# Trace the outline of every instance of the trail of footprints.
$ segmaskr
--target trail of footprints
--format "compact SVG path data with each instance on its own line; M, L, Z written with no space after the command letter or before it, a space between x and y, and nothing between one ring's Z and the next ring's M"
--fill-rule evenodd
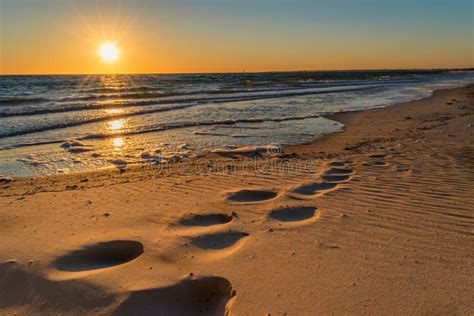
M354 172L348 165L353 161L334 161L328 164L329 168L320 175L318 181L304 184L297 187L287 193L288 196L297 199L309 199L316 198L326 193L337 189L340 184L350 181ZM267 214L267 218L274 221L286 223L292 223L305 222L316 219L319 214L316 207L298 206L292 207L285 207L274 209ZM262 190L243 189L243 190L232 192L227 195L227 202L233 204L243 204L264 203L275 199L284 194L283 192L279 192L272 190L260 189Z
M131 313L146 314L184 314L188 315L201 314L225 315L228 311L227 307L236 294L228 280L221 277L202 277L200 278L187 278L177 284L164 288L135 291L115 310L114 315L119 315ZM175 228L187 230L185 238L196 250L207 253L221 253L227 255L238 249L250 235L246 232L234 230L230 227L237 218L237 214L208 213L210 214L187 214L171 225ZM145 251L143 244L139 242L130 240L113 240L85 246L79 249L74 250L56 259L52 265L56 270L71 273L100 270L126 264L138 259ZM303 184L286 193L287 196L295 200L312 199L339 188L342 184L350 181L354 173L350 165L352 161L335 161L328 164L328 169L318 176L319 181ZM319 213L316 207L310 206L276 207L268 213L265 218L280 225L287 225L291 227L295 224L306 224L317 220ZM226 194L226 202L234 206L269 202L285 194L274 190L267 190L244 189ZM385 156L373 155L369 158L379 161Z
M112 315L227 315L232 301L236 295L229 280L223 277L209 276L195 278L191 276L171 286L134 291L113 311ZM52 264L53 268L61 272L74 273L97 271L126 264L138 259L145 251L143 244L139 242L130 240L112 240L88 245L70 252L56 259ZM189 237L192 245L204 251L219 251L236 247L249 233L230 230ZM183 217L176 223L184 227L218 227L229 224L234 218L232 215L214 214L191 214Z
M300 199L309 199L318 197L328 192L338 189L341 183L349 182L354 174L354 170L347 166L353 161L335 161L330 163L329 164L329 169L324 172L321 176L319 181L310 183L304 184L295 188L289 195Z
M384 158L386 158L386 154L382 154L384 153L380 154L372 154L367 157L369 157L371 161L370 161L365 165L372 166L388 166L387 162L385 162Z

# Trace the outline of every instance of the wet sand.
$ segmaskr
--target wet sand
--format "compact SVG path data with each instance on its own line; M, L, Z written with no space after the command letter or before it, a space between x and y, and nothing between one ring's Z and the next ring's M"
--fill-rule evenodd
M133 314L176 315L205 314L266 315L365 314L473 314L474 304L474 86L438 91L433 97L381 109L332 115L328 118L345 123L345 130L303 146L294 146L249 160L248 154L231 158L213 154L168 166L141 167L21 180L0 179L0 314Z

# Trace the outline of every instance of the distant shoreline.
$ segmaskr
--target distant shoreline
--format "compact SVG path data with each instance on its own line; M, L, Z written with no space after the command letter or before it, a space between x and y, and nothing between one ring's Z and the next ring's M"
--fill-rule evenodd
M142 73L104 73L100 74L94 73L79 73L75 74L65 73L55 73L33 74L0 74L0 77L45 76L104 76L113 75L120 76L131 75L129 76L138 75L210 75L227 74L231 75L240 74L250 74L294 73L316 73L339 72L376 72L395 71L406 72L416 71L423 72L430 72L463 71L474 71L474 67L467 68L399 68L391 69L393 68L369 69L351 69L329 70L276 70L268 71L222 72L186 72L176 73L172 72Z

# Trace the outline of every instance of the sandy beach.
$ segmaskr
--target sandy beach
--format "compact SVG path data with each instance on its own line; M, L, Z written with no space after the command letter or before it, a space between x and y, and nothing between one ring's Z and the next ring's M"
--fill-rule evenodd
M370 314L379 315L459 314L472 315L474 309L474 89L472 85L464 88L436 91L433 97L378 109L332 115L327 118L345 124L345 130L324 137L310 144L269 150L251 158L249 152L211 154L166 165L155 165L35 178L0 179L0 314L11 315L47 314L152 315L286 315Z

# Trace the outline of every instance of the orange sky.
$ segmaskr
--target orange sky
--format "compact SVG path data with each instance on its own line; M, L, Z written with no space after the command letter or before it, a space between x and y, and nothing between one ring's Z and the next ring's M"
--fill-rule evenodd
M299 6L290 5L290 2L276 1L277 5L271 5L266 0L242 1L240 5L210 0L200 2L180 1L131 1L125 4L119 1L104 1L44 0L35 2L24 0L1 0L1 23L0 74L147 73L271 71L279 70L418 68L462 68L473 67L472 2L461 0L453 0L457 5L446 6L433 0L430 7L416 7L406 2L398 7L383 5L376 6L373 1L360 0L369 7L345 5L332 5L326 1L295 1ZM120 51L120 57L115 63L104 63L97 52L101 44L108 41L116 43Z

